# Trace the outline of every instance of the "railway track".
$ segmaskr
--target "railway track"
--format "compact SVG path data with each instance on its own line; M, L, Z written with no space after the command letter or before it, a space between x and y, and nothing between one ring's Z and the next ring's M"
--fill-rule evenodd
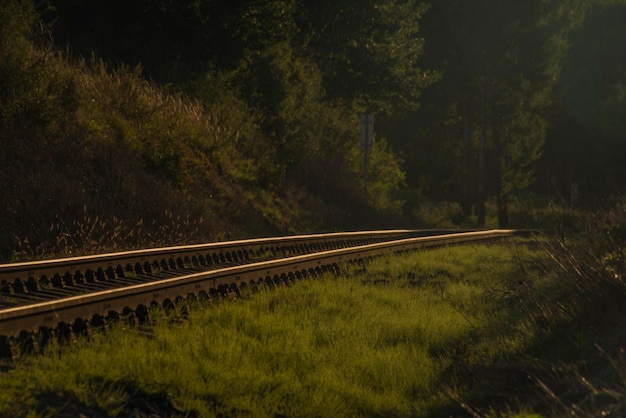
M33 262L0 265L0 358L10 358L21 352L34 351L52 338L69 339L74 335L88 334L91 328L104 327L108 322L123 318L141 323L148 320L148 307L155 304L169 308L185 301L215 297L236 297L249 287L288 285L297 280L330 271L336 271L341 263L353 262L386 253L404 251L417 248L498 239L511 235L513 231L505 230L458 232L438 230L392 230L308 235L238 241L143 250Z

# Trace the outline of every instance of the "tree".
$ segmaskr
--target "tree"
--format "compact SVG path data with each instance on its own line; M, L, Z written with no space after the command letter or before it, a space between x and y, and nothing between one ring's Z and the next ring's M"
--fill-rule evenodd
M435 80L435 75L419 66L419 59L422 54L424 41L420 33L420 22L428 7L414 0L370 0L364 1L346 0L323 2L306 0L302 2L299 17L300 36L307 53L319 65L324 76L324 86L330 97L355 103L355 107L364 111L388 115L416 108L421 90Z
M550 134L544 166L544 174L551 194L569 203L576 203L577 197L576 190L588 203L616 192L623 192L626 188L623 179L626 174L622 157L626 151L625 129L626 97L626 32L623 22L626 17L626 2L622 1L596 2L588 12L586 18L570 31L568 41L571 46L567 51L558 85L559 112Z
M448 196L460 202L467 215L473 199L479 225L485 222L485 199L490 196L496 197L499 223L502 227L508 226L508 201L514 193L527 189L533 182L535 166L542 153L550 111L554 84L558 77L560 60L564 53L563 41L562 2L537 0L513 3L490 0L471 2L456 0L444 0L434 4L425 21L425 35L427 42L425 61L430 67L442 70L443 80L427 94L430 99L435 98L420 120L427 124L427 118L438 120L439 127L430 127L414 140L427 142L437 149L451 149L450 142L460 151L444 162L450 167L445 181L457 183Z

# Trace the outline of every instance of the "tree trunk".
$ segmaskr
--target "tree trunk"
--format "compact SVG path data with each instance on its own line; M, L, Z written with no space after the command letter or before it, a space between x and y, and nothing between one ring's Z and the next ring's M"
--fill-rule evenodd
M503 229L507 229L509 225L508 201L508 197L502 193L498 193L497 200L497 206L498 222L499 228Z
M477 209L477 222L479 227L484 227L486 214L485 213L485 192L486 144L486 111L485 94L483 91L481 99L481 128L479 150L478 184Z
M470 181L471 163L471 135L469 113L466 105L464 108L464 135L463 142L464 140L463 149L463 193L461 205L463 214L468 218L471 214L473 197L472 197Z

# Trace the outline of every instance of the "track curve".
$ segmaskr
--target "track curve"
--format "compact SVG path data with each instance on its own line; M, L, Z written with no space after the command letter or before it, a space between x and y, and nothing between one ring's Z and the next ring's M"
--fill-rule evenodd
M41 346L50 338L68 338L72 335L86 334L90 327L102 327L107 321L116 320L122 315L144 322L149 305L171 306L181 301L215 296L237 297L242 289L262 285L271 286L289 284L297 280L330 271L336 271L341 263L353 262L386 253L404 251L420 248L506 238L514 233L510 230L500 230L461 232L442 230L392 230L308 235L236 241L135 251L43 261L0 265L0 358L14 357L17 351L34 351L38 341Z

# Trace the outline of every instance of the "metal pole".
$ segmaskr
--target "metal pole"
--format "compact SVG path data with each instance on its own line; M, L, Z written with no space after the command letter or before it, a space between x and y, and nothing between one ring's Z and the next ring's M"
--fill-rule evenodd
M369 153L368 149L364 149L364 184L363 199L364 205L366 208L367 204L367 190L368 170L368 159Z
M367 205L367 193L368 171L368 166L369 152L373 146L373 139L374 115L361 115L360 119L361 135L361 148L364 153L364 163L363 161L364 175L363 201L365 208Z

